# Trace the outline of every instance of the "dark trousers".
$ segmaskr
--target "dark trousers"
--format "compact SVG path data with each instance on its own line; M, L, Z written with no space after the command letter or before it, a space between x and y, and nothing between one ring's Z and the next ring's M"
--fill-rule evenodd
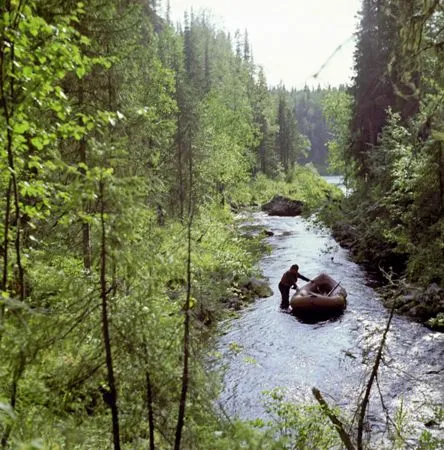
M283 308L288 308L289 306L289 298L290 286L285 285L281 283L280 282L278 286L282 297L280 307Z

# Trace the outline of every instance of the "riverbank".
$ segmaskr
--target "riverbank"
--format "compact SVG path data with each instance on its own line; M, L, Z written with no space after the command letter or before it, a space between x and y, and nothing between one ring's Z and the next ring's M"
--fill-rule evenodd
M381 240L377 241L373 240L370 244L363 230L344 221L338 221L331 225L332 234L334 238L341 246L349 251L353 260L362 265L372 276L376 283L384 305L389 309L395 303L395 311L399 314L407 316L413 320L423 324L433 330L444 332L444 289L436 283L431 283L424 286L409 282L405 276L406 260L407 256L396 252L390 244Z

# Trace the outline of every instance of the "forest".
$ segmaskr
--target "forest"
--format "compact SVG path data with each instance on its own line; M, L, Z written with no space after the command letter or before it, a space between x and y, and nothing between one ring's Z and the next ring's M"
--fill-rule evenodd
M169 8L161 15L155 0L2 0L0 8L0 289L0 448L5 449L199 449L370 448L362 437L362 426L346 431L331 419L340 415L323 406L298 409L274 393L269 407L280 419L274 422L237 420L227 417L215 407L221 387L220 373L208 369L219 322L234 314L227 306L228 299L244 296L242 287L252 276L260 276L258 262L269 250L262 234L248 235L239 226L238 212L262 204L278 193L304 202L306 215L316 212L319 222L331 228L336 239L368 270L388 275L393 285L386 302L397 299L396 309L437 330L444 329L444 5L438 0L363 0L355 56L355 76L351 86L297 90L268 85L263 69L254 62L247 31L232 35L214 25L205 13L187 13L181 25L172 25ZM345 196L319 176L326 173L343 174L349 195ZM443 442L424 431L419 438L417 449L438 449ZM415 286L416 298L402 301Z

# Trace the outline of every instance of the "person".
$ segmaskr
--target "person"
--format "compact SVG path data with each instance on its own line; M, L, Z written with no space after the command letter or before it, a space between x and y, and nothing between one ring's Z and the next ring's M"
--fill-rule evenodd
M290 288L297 289L297 282L298 278L299 278L305 281L310 282L311 280L299 273L299 267L296 263L290 267L290 269L284 273L280 281L278 286L282 297L280 307L282 309L288 309L289 305L289 294Z

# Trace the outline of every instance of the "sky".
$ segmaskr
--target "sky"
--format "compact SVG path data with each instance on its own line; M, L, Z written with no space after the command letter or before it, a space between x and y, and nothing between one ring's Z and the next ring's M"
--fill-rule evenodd
M184 11L192 7L195 14L202 10L210 11L216 25L233 34L238 29L242 32L247 29L255 63L263 66L269 85L276 85L281 82L288 88L302 88L305 84L316 87L319 83L322 87L329 85L334 86L349 82L352 75L353 55L355 40L353 36L356 30L361 0L176 0L170 0L172 23L183 22ZM316 78L312 77L327 63ZM330 60L328 58L338 49Z

